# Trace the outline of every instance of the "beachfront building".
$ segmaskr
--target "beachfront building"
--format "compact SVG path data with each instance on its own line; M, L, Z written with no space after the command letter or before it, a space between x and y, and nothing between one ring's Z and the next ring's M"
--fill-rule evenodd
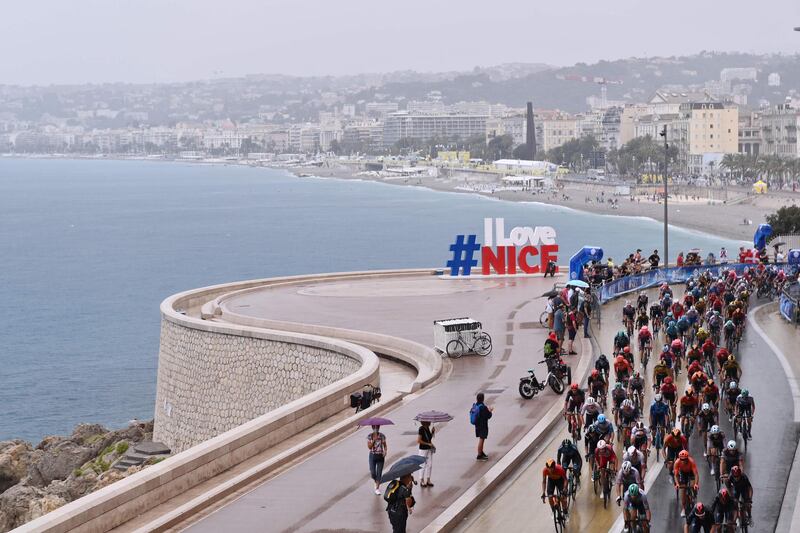
M580 132L578 119L570 114L558 112L538 122L542 125L542 150L548 151L580 137Z
M784 103L775 107L761 115L762 145L762 153L769 155L775 155L795 158L800 157L800 145L798 141L798 127L800 127L800 110L788 103Z
M441 139L466 139L477 136L486 136L488 115L480 115L448 114L436 114L413 113L406 111L391 113L386 116L383 127L383 148L389 148L395 145L400 139L411 138L425 141L436 138Z
M399 107L397 102L370 102L366 104L366 116L373 118L383 118L386 114L396 112L398 111Z
M739 123L739 130L738 153L757 156L761 153L762 135L762 127L760 113L755 112L743 113L740 110Z
M738 107L717 102L693 102L681 104L679 111L679 117L668 126L668 137L679 152L679 167L686 171L691 175L705 175L715 172L724 154L734 154L738 152Z

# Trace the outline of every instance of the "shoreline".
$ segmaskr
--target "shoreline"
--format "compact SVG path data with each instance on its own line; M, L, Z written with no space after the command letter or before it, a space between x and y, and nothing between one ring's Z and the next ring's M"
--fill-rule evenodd
M565 201L560 196L554 197L543 194L534 194L529 191L515 191L503 190L495 192L460 188L450 180L425 176L389 179L366 175L359 175L346 167L330 168L321 167L316 169L298 168L268 167L283 170L299 178L334 179L354 181L366 181L391 185L421 188L438 192L470 194L491 200L535 204L597 215L649 219L661 224L663 220L663 204L630 202L629 197L619 197L618 209L611 210L609 203L586 203L582 201L587 192L569 186L564 191L571 199ZM695 232L714 237L745 242L751 241L753 233L759 223L763 222L765 213L755 206L761 212L759 218L752 218L753 225L733 224L727 222L742 219L738 213L749 209L742 210L740 205L693 203L689 204L678 203L670 205L670 227ZM585 195L580 200L572 198L576 193ZM709 224L709 216L719 219ZM717 211L710 215L708 209Z

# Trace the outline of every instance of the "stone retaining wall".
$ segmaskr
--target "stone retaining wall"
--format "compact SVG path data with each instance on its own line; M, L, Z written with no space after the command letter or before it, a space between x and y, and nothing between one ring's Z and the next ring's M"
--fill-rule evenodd
M176 453L218 435L354 373L361 367L361 362L343 353L316 346L199 330L164 319L161 330L155 421L154 440L164 442Z

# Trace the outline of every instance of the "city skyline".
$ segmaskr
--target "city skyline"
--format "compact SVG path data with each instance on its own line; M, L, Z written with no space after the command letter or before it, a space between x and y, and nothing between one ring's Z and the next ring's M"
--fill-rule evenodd
M706 50L795 54L800 48L790 22L785 32L777 31L773 17L741 17L742 11L752 5L741 0L731 0L725 8L679 0L655 14L652 6L629 0L593 5L535 4L518 0L502 0L493 4L494 16L487 16L485 5L471 0L454 5L429 3L413 0L398 7L353 0L346 6L316 1L300 2L237 0L221 11L208 0L112 4L92 0L76 5L45 0L7 7L0 24L0 46L15 53L6 55L0 69L0 84L40 85L118 82L141 83L178 82L263 73L294 75L337 75L404 70L431 71L464 70L510 62L546 63L560 66L630 57L684 55ZM770 0L760 9L779 13L792 20L800 20L800 4L787 0ZM680 39L676 39L675 29L680 27Z

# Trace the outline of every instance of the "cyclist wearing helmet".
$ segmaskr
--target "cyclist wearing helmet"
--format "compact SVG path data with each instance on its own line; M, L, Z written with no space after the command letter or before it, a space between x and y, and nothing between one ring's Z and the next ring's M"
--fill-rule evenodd
M627 392L624 387L622 382L618 381L617 382L611 394L612 400L613 411L615 415L615 422L619 423L618 411L623 401L627 399Z
M657 390L661 385L663 380L667 377L672 377L672 371L665 363L663 359L660 359L656 364L653 369L653 377L654 389Z
M674 408L676 404L677 389L671 377L664 378L664 380L660 388L660 392L663 396L666 401Z
M544 504L546 494L551 506L555 506L557 499L560 500L562 513L566 516L568 504L566 490L566 473L564 469L551 458L547 460L542 473L542 491L541 498ZM555 490L558 490L558 496L554 496Z
M614 345L615 351L622 350L626 346L630 344L629 336L625 330L621 330L614 336Z
M589 396L596 398L594 399L604 398L606 394L606 382L601 372L596 368L592 370L592 371L587 381L587 388Z
M741 370L739 365L734 355L730 354L725 362L722 367L724 372L725 377L730 380L734 380L739 381L741 376Z
M748 389L742 389L740 395L736 398L735 415L744 418L748 418L752 423L752 418L755 413L755 402L753 397L749 393Z
M649 523L652 517L646 495L642 492L637 484L633 483L629 487L625 494L624 501L624 507L623 511L626 528L634 518L638 518L640 521L644 521L647 525L643 530L649 531Z
M708 403L704 403L701 407L700 411L697 415L697 426L702 440L705 445L706 442L706 437L709 429L716 424L716 416L710 405ZM707 455L708 451L707 446L704 450L704 455Z
M612 423L608 421L606 416L602 413L598 416L597 421L594 425L597 429L602 439L610 442L613 440L614 432L614 427Z
M581 413L585 398L585 392L581 389L577 383L573 383L565 396L564 411L565 418L566 416L569 422L573 414L575 418L579 429L583 425L583 421ZM578 438L580 438L580 432L578 429ZM573 428L569 427L571 433Z
M650 409L650 425L651 431L655 431L655 428L660 426L666 430L670 416L670 407L664 400L664 399L661 393L655 395L654 400L651 404Z
M687 388L684 395L680 398L680 410L679 417L682 423L685 424L689 418L695 416L698 405L698 399L691 388Z
M563 467L565 471L572 465L576 481L579 483L583 459L582 461L581 453L571 439L568 438L563 440L557 451L557 462Z
M658 334L663 317L663 311L661 307L659 302L654 302L650 307L650 318L653 326L653 330Z
M622 383L626 382L629 378L632 371L631 365L627 359L622 355L618 355L615 359L614 364L614 369L617 383Z
M595 460L595 466L601 473L601 481L603 486L605 486L606 480L606 467L610 470L614 470L617 462L617 458L612 445L607 444L605 440L600 440L597 445L594 456Z
M737 381L730 381L725 391L725 397L726 407L728 411L731 418L735 412L735 407L736 401L740 394L741 394L741 390L738 385Z
M643 398L644 380L639 371L634 371L633 375L629 381L629 388L631 393L631 397L635 393L639 395L640 399L640 403Z
M600 407L593 396L588 397L581 410L581 415L584 421L584 430L590 426L596 421L601 412Z
M643 452L638 450L633 444L623 453L623 462L628 461L639 473L641 481L639 482L640 488L644 489L644 480L646 473L646 460ZM640 421L635 428L640 428L644 429Z
M623 315L623 322L629 331L633 329L634 322L636 311L632 304L630 300L627 300L624 307L622 311Z
M624 427L629 428L639 419L639 412L632 401L629 399L625 399L622 403L619 410L620 425Z
M704 402L711 404L712 409L716 411L719 400L720 391L713 379L709 378L705 386L703 387L702 392Z
M714 523L714 519L712 513L701 502L697 502L690 513L686 518L686 524L684 528L684 533L711 533Z
M718 425L713 425L709 430L705 446L707 456L712 458L711 465L712 463L711 472L712 477L715 473L714 468L726 444L725 435L721 430Z
M720 464L720 473L721 477L725 478L734 466L744 467L744 458L742 453L738 450L738 446L735 440L730 440L723 451Z
M648 296L644 290L641 290L638 295L637 300L637 308L640 313L646 312L649 300Z
M716 346L710 338L706 338L701 345L701 349L704 356L707 360L711 361L713 357L716 350ZM700 342L700 332L697 333L698 342ZM706 332L701 327L701 331Z
M714 517L715 526L720 526L724 523L730 526L735 526L736 514L736 502L731 496L729 491L726 487L722 487L716 497L712 505L712 513Z
M595 362L595 369L599 371L605 377L609 376L610 365L606 355L601 353L601 354Z
M631 438L632 436L632 446L637 450L641 450L643 454L647 450L649 441L649 434L643 421L640 419L632 430ZM643 468L640 468L641 473L644 475Z
M681 502L682 510L681 516L685 516L685 511L687 504L686 488L692 485L696 494L698 490L700 478L698 470L695 462L691 457L688 451L685 449L679 452L678 457L673 466L673 476L675 480L675 488L679 490L682 494Z
M731 470L729 482L733 498L737 501L742 500L747 514L746 518L749 524L752 520L751 511L751 507L753 495L753 488L747 475L743 473L742 469L738 466L734 466Z
M617 489L618 496L616 500L617 504L619 505L623 498L624 492L631 484L635 484L641 489L641 479L639 471L632 465L630 461L623 460L621 467L617 474L615 482Z
M594 452L598 443L603 437L601 430L597 427L597 423L593 423L586 431L584 437L584 441L586 453L586 460L589 461L589 460L593 461L594 457Z
M708 377L702 369L699 369L690 374L686 374L691 376L691 384L693 389L696 393L700 394L708 381Z
M687 449L687 440L685 436L683 436L679 428L674 428L670 434L665 438L662 452L666 463L674 463L678 456L679 452Z

